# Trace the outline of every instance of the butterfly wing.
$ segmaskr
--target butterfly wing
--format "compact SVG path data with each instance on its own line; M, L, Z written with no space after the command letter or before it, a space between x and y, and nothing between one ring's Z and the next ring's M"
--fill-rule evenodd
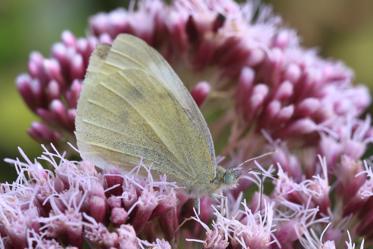
M214 151L211 136L202 115L185 87L164 59L141 40L127 35L118 37L115 41L112 48L104 47L99 47L92 56L78 106L76 122L76 132L79 148L84 159L94 161L98 166L103 167L118 165L124 167L128 170L134 165L138 163L140 158L152 163L155 169L184 185L191 188L195 185L202 185L214 178L216 172ZM164 80L173 81L165 84ZM129 46L121 47L124 43Z

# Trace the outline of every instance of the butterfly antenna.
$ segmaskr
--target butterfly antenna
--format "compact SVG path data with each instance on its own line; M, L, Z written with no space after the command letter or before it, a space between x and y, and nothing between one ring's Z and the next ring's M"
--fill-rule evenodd
M263 197L264 193L264 186L263 175L261 171L260 176L259 192L260 194L259 199L259 203L258 205L259 211L262 210Z
M194 205L196 206L193 208L197 209L197 213L199 217L201 213L201 199L199 196L195 201Z
M275 151L269 151L271 152L267 152L261 155L248 159L245 161L241 163L236 167L234 168L242 168L242 166L250 162L266 157L275 153Z

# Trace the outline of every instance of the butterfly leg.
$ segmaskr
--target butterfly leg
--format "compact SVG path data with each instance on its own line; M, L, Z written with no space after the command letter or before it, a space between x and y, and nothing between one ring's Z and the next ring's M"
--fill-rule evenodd
M200 215L201 211L201 199L202 198L198 197L194 200L194 209L197 210L197 214Z

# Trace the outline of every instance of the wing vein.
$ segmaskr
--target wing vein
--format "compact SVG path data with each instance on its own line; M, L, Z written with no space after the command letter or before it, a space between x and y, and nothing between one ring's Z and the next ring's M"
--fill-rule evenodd
M96 106L101 108L106 111L118 117L117 113L116 113L110 109L99 103L91 99L88 99L88 103L89 103Z
M103 149L108 150L121 154L127 155L141 159L142 157L128 152L124 152L114 148L106 146L107 145L91 142L87 142L87 144L91 146L95 146ZM154 163L158 163L159 165L159 162L153 161ZM127 143L125 144L130 144L128 143ZM93 152L92 154L94 154Z
M126 138L128 138L129 137L125 134L121 132L101 125L99 125L91 121L84 119L83 120L84 123L104 129L122 136ZM120 143L122 143L126 144L140 147L146 149L150 151L153 151L161 155L165 158L167 158L165 154L159 151L154 149L150 149L149 147L143 146L139 144L135 144L123 141ZM168 159L166 160L170 162L174 165L176 165L176 163L172 160Z
M189 164L189 163L185 163L184 166L185 166L192 172L195 177L196 175L195 169ZM129 83L133 88L137 89L136 85L132 84L132 82L123 74L120 75L127 81L128 85ZM163 141L162 142L166 147L173 155L175 157L177 156L172 152L167 144ZM175 101L175 100L172 96L170 92L166 91L170 97L170 98L174 103ZM158 79L154 77L154 79L158 80ZM148 74L146 74L149 76L152 76ZM176 105L178 103L175 103L175 107ZM142 115L139 113L141 116L145 116L143 115ZM154 131L153 127L152 128ZM158 137L160 137L159 135Z
M144 68L145 66L145 65L125 54L115 49L113 49L109 52L111 52L124 57L128 60L138 65L139 67ZM111 63L108 61L105 62L116 67L118 67L118 65L113 64L115 63Z

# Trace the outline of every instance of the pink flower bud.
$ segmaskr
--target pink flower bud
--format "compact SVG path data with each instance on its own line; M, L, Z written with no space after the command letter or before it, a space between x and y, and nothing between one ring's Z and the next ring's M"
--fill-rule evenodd
M136 203L138 199L138 195L136 191L136 190L133 185L123 186L122 200L124 207L128 210Z
M238 86L236 92L237 99L236 108L240 110L244 109L243 108L246 104L250 94L253 84L255 76L254 72L251 68L247 67L246 67L241 70L239 80Z
M293 30L282 30L275 36L273 42L273 46L276 47L283 49L285 49L294 44L290 44L294 41L296 41L296 39L294 39L295 34L291 31Z
M264 50L259 48L255 48L250 50L249 51L248 57L246 60L246 64L249 66L254 67L259 65L259 64L263 63L266 57L266 54Z
M76 39L74 35L69 31L64 31L61 36L62 40L63 43L67 46L69 46L74 47L76 44Z
M172 240L176 235L179 222L180 224L179 220L176 206L175 208L172 208L167 211L164 212L160 215L159 220L160 226L167 240Z
M44 73L43 66L44 59L43 56L38 52L32 52L30 56L30 58L28 66L28 70L30 75L35 78L39 78L41 82L45 82L46 78L45 71Z
M288 106L286 106L279 110L276 116L274 123L276 123L280 124L286 122L291 119L292 115L293 117L294 110L294 106L292 105Z
M259 108L258 108L265 100L269 91L269 87L263 84L258 84L254 86L252 95L248 102L248 107L246 110L246 116L248 119L248 120L254 116L259 110Z
M157 205L158 205L158 199L155 192L151 190L149 190L145 188L142 192L139 198L136 203L136 209L135 213L133 217L133 227L134 227L136 231L141 231L144 227L148 221Z
M282 82L276 91L274 98L280 100L280 101L289 100L287 99L293 95L294 88L293 90L293 85L292 83L288 81L283 81L285 82Z
M99 222L103 222L106 214L107 209L106 206L106 199L98 196L93 196L91 197L90 197L87 203L88 207L88 211L89 215L96 219L95 220Z
M71 63L70 72L70 78L73 79L83 79L84 77L85 71L84 64L82 56L78 54L73 54L70 59Z
M17 76L16 82L17 88L19 92L23 98L25 102L31 110L35 110L33 109L36 107L37 99L37 98L34 93L35 91L36 93L36 89L33 90L31 84L32 79L31 79L29 75L25 74L24 74Z
M320 102L318 99L314 98L307 98L305 99L297 105L296 110L296 112L297 116L304 117L306 117L312 115L320 106Z
M59 84L61 88L64 88L65 86L64 78L63 78L60 65L57 60L53 59L45 59L43 62L43 64L44 70L49 79L55 81Z
M69 90L66 93L66 97L70 108L76 108L78 100L82 87L82 83L78 80L74 80L71 85Z
M57 99L59 98L61 93L60 91L60 87L58 83L54 80L53 80L51 81L50 81L47 87L46 92L47 96L49 100Z
M67 128L71 128L71 124L69 120L66 108L63 103L59 100L54 99L50 104L49 109L54 118L54 122L55 121L62 124Z
M50 130L50 128L43 124L38 122L33 122L27 132L28 132L29 135L36 140L42 142L56 142L59 140L60 136L57 132Z
M69 62L67 58L67 48L61 43L55 43L52 48L52 52L53 58L55 58L60 64L62 69L66 70L67 67Z
M107 200L107 204L108 204L110 208L120 208L122 205L122 201L119 197L115 196L110 196Z
M119 225L123 224L127 221L128 215L127 211L125 209L118 207L116 207L111 210L110 221L115 225Z
M311 133L317 130L317 125L311 120L307 118L306 118L293 122L287 129L287 134L292 135L298 135Z
M192 89L191 94L197 105L200 106L204 103L211 89L209 82L201 81Z

